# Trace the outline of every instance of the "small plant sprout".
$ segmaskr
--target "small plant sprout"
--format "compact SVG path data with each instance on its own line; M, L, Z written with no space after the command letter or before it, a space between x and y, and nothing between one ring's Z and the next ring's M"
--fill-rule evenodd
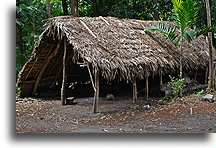
M196 94L200 96L204 96L205 95L204 90L202 90L196 93Z

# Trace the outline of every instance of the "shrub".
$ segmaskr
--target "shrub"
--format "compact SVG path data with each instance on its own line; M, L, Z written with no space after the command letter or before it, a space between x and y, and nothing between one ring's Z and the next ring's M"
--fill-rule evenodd
M168 81L168 86L170 86L172 90L172 94L176 97L179 96L180 92L186 85L184 85L184 80L186 79L182 78L182 73L180 73L177 78L173 77L170 75L169 76L171 81L169 83Z

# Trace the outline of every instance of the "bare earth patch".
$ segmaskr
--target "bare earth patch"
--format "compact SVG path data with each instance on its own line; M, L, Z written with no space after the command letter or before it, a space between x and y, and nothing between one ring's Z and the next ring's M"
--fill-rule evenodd
M61 106L60 100L45 100L29 98L17 98L16 103L16 129L17 133L212 133L216 131L215 103L202 102L200 97L194 94L176 99L165 103L165 105L160 105L161 103L157 101L145 101L140 98L137 103L133 104L131 98L121 98L116 101L111 101L101 100L99 107L99 114L93 114L91 101L89 102L84 102L80 99L77 100L78 104Z

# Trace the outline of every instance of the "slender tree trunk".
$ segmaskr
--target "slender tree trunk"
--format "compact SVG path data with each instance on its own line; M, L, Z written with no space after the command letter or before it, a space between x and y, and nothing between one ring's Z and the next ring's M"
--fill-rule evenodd
M48 18L52 17L51 16L50 2L50 0L46 0L46 9Z
M35 21L35 16L33 16L32 19L32 26L33 24L32 28L32 32L34 35L36 31L35 24L36 24ZM35 41L35 37L33 35L32 40L32 48L33 50L35 46L34 45Z
M215 38L214 33L212 33L212 40L213 48L216 49L216 36ZM215 8L215 12L216 14L216 10Z
M71 0L71 12L72 16L77 17L79 15L78 8L78 0Z
M182 79L183 71L183 47L182 49L183 42L183 38L181 38L180 45L179 49L180 47L180 71L178 72L182 73L181 77Z
M135 12L137 11L136 8L136 1L138 0L132 0L132 6L133 12ZM134 13L133 14L134 19L136 16L136 14Z
M99 16L99 13L97 4L97 0L92 0L92 6L93 12L93 16Z
M98 11L100 16L104 16L105 14L105 9L104 0L99 0L97 4L97 11Z
M68 11L67 0L62 0L62 4L63 10L64 15L68 15Z
M159 17L158 10L154 10L153 15L153 19L155 20L159 20ZM154 0L154 1L155 6L158 2L158 0Z
M208 85L208 89L213 90L214 90L214 65L213 61L214 57L214 53L212 43L212 32L208 32L208 38L209 54L209 78ZM209 0L205 0L206 2L206 6L207 18L207 22L209 28L211 25L211 18L210 9L210 5Z
M183 43L183 39L181 36L180 49L180 79L182 79L183 75L183 48L182 47ZM182 90L180 90L179 93L180 96L182 96Z
M17 41L16 41L18 46L20 50L19 51L20 53L25 55L26 53L24 49L24 45L23 40L22 30L21 26L17 25L16 26L16 31L17 31L16 35Z

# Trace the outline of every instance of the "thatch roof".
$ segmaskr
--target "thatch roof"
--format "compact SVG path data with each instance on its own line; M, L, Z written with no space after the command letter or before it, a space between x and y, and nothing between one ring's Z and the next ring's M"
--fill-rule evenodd
M179 70L179 51L171 42L162 35L156 32L145 32L144 30L157 21L144 21L132 19L121 19L110 17L79 17L63 16L49 19L46 24L46 28L40 37L38 45L33 52L32 56L28 62L26 63L19 76L18 84L21 85L27 81L34 81L43 67L48 57L48 55L53 54L53 57L49 63L42 77L45 79L49 76L53 76L53 80L58 73L58 69L60 69L62 64L63 44L62 40L65 35L67 39L68 54L72 54L72 62L82 61L89 64L93 68L98 69L103 77L109 81L114 79L117 75L121 80L130 80L134 78L144 79L145 75L155 75L161 72L165 74ZM184 68L187 69L199 67L204 67L208 65L208 51L207 44L204 37L200 36L190 44L186 42L183 46L184 50ZM60 46L60 50L55 50L58 43Z

